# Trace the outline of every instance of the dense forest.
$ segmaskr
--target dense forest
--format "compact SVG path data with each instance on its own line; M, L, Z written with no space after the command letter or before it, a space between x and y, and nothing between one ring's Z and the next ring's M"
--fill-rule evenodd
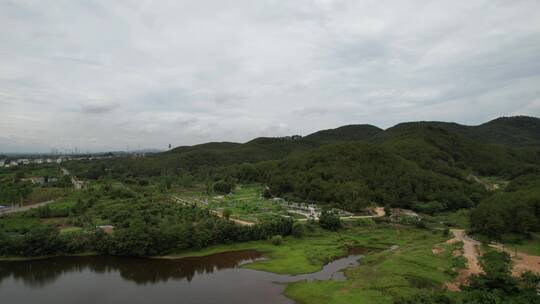
M116 190L91 193L84 199L79 199L73 208L66 212L59 211L44 207L29 211L25 216L25 224L10 225L10 223L19 220L16 216L8 217L0 225L0 256L42 256L91 252L113 255L142 256L154 256L191 248L202 248L209 245L263 239L276 235L288 235L292 233L292 220L284 218L276 218L251 226L240 226L211 214L208 210L192 206L184 206L160 200L151 202L138 193L117 189ZM52 219L66 216L70 224L83 227L82 233L61 233L56 227L40 223L39 219ZM95 225L101 222L114 227L114 233L107 233Z

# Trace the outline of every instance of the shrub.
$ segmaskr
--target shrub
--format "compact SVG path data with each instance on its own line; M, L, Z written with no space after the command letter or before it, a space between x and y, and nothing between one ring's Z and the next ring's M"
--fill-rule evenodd
M444 229L442 234L444 235L442 236L449 236L450 232L451 231L447 228Z
M271 242L272 244L278 246L282 244L282 240L283 240L281 235L274 235L273 237L272 235Z

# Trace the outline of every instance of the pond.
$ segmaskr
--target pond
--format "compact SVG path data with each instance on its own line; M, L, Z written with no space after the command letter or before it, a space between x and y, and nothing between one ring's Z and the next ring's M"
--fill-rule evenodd
M0 295L1 303L38 303L42 304L75 303L175 303L294 303L282 294L286 283L304 280L344 280L345 277L341 270L358 264L361 255L353 251L351 255L326 264L320 272L295 276L281 275L238 267L264 258L262 254L253 250L244 250L216 254L202 257L193 257L178 259L146 259L104 256L63 257L26 261L0 262Z

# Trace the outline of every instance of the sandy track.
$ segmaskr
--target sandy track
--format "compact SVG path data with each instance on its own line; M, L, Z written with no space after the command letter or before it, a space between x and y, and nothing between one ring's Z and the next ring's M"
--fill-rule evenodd
M452 291L460 291L459 285L466 285L470 276L475 274L479 274L483 272L479 262L479 256L481 256L479 249L480 242L474 240L467 236L464 230L453 229L454 238L446 242L449 243L463 242L463 255L467 260L467 265L466 269L461 269L455 281L446 284L447 288ZM540 256L531 255L521 252L517 252L517 253L510 248L504 247L500 244L490 244L489 246L498 250L507 252L511 256L513 265L512 274L514 276L519 276L526 271L530 271L540 275Z
M450 283L447 283L446 286L449 290L454 291L460 291L460 285L467 285L470 275L478 274L482 273L482 269L480 265L479 260L480 253L478 247L480 243L466 235L465 231L460 229L451 229L454 237L446 242L452 244L458 242L463 242L463 251L462 255L467 259L466 268L464 269L460 269L455 281Z

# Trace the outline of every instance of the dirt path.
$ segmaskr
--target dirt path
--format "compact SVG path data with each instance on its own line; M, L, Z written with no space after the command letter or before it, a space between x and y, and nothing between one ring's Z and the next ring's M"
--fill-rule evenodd
M467 259L466 268L464 269L460 269L457 277L455 281L450 283L446 284L447 288L452 291L459 291L462 284L467 284L470 276L474 274L478 274L482 273L482 269L480 265L479 260L480 252L478 248L481 242L474 240L467 236L464 230L458 229L452 229L452 231L454 238L447 241L447 243L452 244L458 242L463 242L463 250L462 255Z
M513 264L512 275L515 276L519 276L526 271L530 271L540 275L540 256L531 255L518 251L516 256L516 251L513 250L500 244L490 244L489 246L498 250L507 252L511 256Z
M341 219L354 219L371 218L384 217L386 213L385 212L383 207L376 207L372 210L376 214L374 215L356 216L349 216L341 217Z
M64 168L61 168L62 173L65 175L70 176L71 181L76 190L81 190L84 186L84 182L81 181L76 179L74 176L72 176L68 170Z
M49 204L55 201L56 200L51 200L47 201L30 205L20 207L6 208L7 209L0 210L0 215L4 215L9 214L26 211L32 209L44 206Z
M255 224L255 223L233 218L229 218L229 220L234 222L240 225L245 226L251 226ZM218 210L210 210L210 212L216 215L221 218L223 218L223 212L222 210L216 211Z

